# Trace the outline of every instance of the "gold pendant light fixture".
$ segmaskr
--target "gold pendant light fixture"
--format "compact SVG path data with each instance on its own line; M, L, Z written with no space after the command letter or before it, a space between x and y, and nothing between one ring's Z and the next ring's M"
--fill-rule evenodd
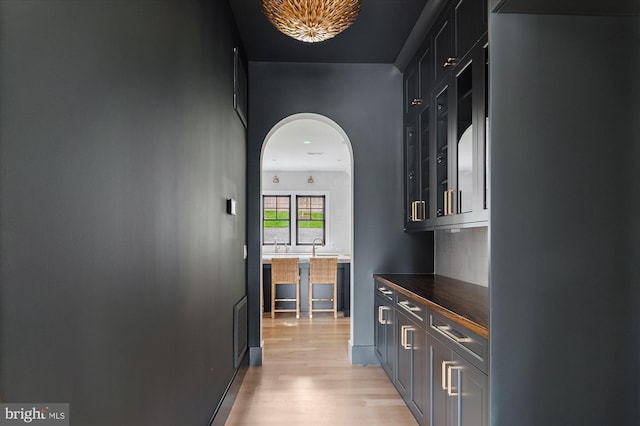
M286 35L298 40L309 43L320 42L332 38L346 29L354 22L361 8L361 0L261 0L263 12L274 27Z

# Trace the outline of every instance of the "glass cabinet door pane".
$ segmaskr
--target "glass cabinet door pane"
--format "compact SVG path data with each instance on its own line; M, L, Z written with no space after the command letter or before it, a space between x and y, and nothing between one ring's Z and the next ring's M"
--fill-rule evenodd
M473 133L474 133L472 116L473 114L473 99L472 68L473 64L469 64L457 77L457 122L456 126L457 132L457 188L458 192L456 213L463 213L472 211L473 207L473 182L474 178L473 161Z
M484 87L484 119L485 123L484 148L484 185L483 208L487 210L488 206L489 183L488 176L489 163L488 159L490 135L489 134L489 60L489 54L488 47L484 47L484 57L485 69L484 78L485 82Z
M413 216L415 212L415 207L414 203L419 199L418 190L419 186L418 181L419 179L417 167L417 152L418 148L416 131L415 127L415 123L411 123L405 128L406 152L406 180L407 184L406 204L407 218L408 222L412 222L416 220Z
M448 172L448 88L445 88L436 98L436 162L437 189L436 198L436 215L441 216L445 215L445 204L444 195L449 191Z
M424 221L430 217L430 205L429 207L430 200L429 196L430 182L430 145L429 134L430 130L429 125L429 120L430 108L426 107L420 114L420 182L421 188L420 195L421 207L420 205L421 217Z

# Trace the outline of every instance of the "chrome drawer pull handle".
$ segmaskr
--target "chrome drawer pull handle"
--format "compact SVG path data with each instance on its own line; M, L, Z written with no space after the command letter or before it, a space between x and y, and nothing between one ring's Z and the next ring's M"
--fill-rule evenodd
M450 327L446 325L438 325L440 326L435 326L436 329L451 339L458 343L462 343L471 342L472 340L470 337L464 336L461 337L457 336L450 331Z

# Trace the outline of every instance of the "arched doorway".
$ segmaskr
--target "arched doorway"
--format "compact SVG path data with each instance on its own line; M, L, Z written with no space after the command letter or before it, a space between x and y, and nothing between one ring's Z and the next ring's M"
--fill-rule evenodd
M351 143L345 131L333 120L325 116L312 113L299 113L286 117L274 125L265 137L262 147L260 164L261 172L260 188L261 204L261 259L268 259L275 254L284 254L305 258L310 256L313 246L312 241L320 238L325 242L324 246L315 248L322 254L339 255L342 262L349 262L348 282L353 283L353 153ZM320 201L325 220L322 228L304 229L298 225L299 204ZM351 312L352 289L350 285L347 290L349 296L346 312ZM263 306L261 310L261 330L262 326L262 314L269 299L262 294ZM306 287L301 284L301 301L305 300ZM307 314L304 301L301 305L302 315ZM261 278L261 289L264 284Z

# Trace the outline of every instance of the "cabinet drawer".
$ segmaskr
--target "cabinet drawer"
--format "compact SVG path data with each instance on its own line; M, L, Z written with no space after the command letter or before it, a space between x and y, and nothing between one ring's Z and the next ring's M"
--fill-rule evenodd
M428 331L472 364L477 367L486 374L488 374L488 340L453 321L433 311L429 311L429 322Z
M388 286L381 282L377 280L375 280L375 294L377 294L387 300L392 301L393 301L394 295L394 291Z
M396 308L403 312L415 320L424 328L426 329L425 320L427 313L425 306L402 294L398 292L396 300Z

